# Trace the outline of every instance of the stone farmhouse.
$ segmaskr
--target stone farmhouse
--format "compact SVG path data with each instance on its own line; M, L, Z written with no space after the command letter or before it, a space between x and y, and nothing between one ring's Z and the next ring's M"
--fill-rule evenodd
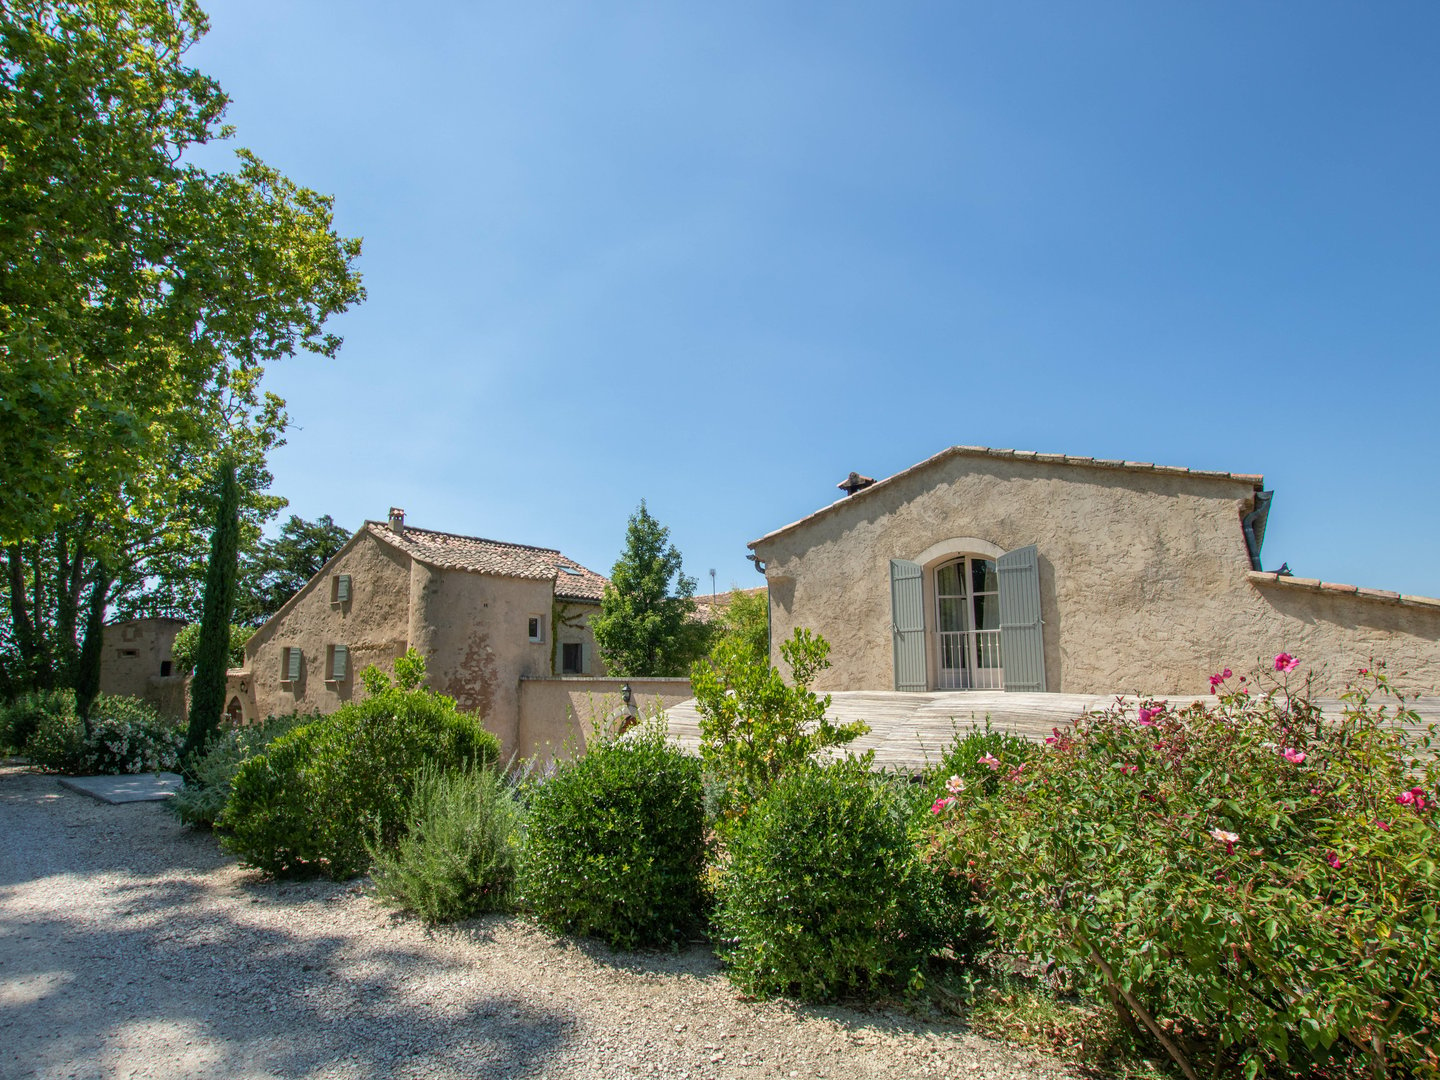
M1230 666L1238 673L1287 651L1317 672L1317 692L1334 694L1374 656L1407 673L1404 685L1430 693L1440 684L1440 600L1299 577L1262 569L1261 550L1271 498L1260 476L957 445L880 482L851 473L842 499L749 544L768 583L773 644L803 625L829 639L833 666L816 683L825 691L911 691L981 690L1111 695L1120 692L1203 694L1210 674Z
M542 740L536 732L521 732L522 681L603 676L589 625L598 609L606 579L557 551L407 526L402 510L392 509L386 522L367 521L332 559L248 640L243 668L230 670L227 715L237 723L299 711L327 713L363 693L357 674L370 663L387 670L411 646L427 660L427 684L480 714L508 752L530 753ZM570 697L553 694L537 698L560 712L550 729L563 728Z

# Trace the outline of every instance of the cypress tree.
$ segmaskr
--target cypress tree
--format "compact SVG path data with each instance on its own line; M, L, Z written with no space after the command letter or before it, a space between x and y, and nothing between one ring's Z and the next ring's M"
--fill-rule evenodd
M196 651L195 671L190 684L189 726L182 757L187 760L203 749L209 738L218 728L223 710L230 643L230 625L235 600L239 538L239 510L240 494L235 461L228 453L222 458L217 470L218 501L203 596L201 629Z

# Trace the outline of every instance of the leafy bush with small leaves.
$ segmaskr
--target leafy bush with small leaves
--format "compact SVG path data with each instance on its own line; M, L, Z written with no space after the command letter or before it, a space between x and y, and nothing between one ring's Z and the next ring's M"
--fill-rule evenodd
M171 645L171 655L177 674L188 675L194 672L201 627L200 622L191 622L182 627L177 633ZM241 667L244 663L244 648L254 631L253 627L232 624L230 628L228 663L230 667Z
M597 937L623 950L680 943L698 927L702 908L701 877L705 851L700 762L666 741L661 727L647 723L624 739L600 742L579 759L560 763L550 778L532 789L521 868L522 900L542 924L557 931Z
M500 744L476 716L459 711L454 700L430 691L393 686L372 668L365 680L373 695L283 735L262 752L241 764L233 779L230 798L215 824L224 832L221 844L246 863L270 874L322 874L336 880L352 877L370 867L370 850L393 847L405 833L416 777L427 762L443 769L466 769L496 762Z
M522 811L510 786L496 768L488 767L449 772L427 764L417 778L406 828L394 848L373 849L375 894L383 902L415 912L428 924L452 922L487 912L508 910L515 877Z
M872 773L869 758L852 758L822 766L810 765L786 774L735 826L728 841L728 862L720 869L714 928L730 979L745 993L758 996L793 995L803 1000L820 1001L920 987L932 959L944 950L967 956L977 927L968 916L964 882L945 868L928 867L908 829L906 797L891 779Z
M74 713L73 696L55 695L50 699L54 708L42 713L37 726L25 745L25 754L36 767L49 771L78 775L116 775L175 770L184 733L178 722L159 717L153 708L139 699L101 694L93 702L88 726Z
M765 659L758 664L740 640L721 641L710 658L693 666L692 681L700 727L702 760L716 783L714 802L721 834L781 777L813 760L820 752L843 746L870 730L861 720L837 725L827 717L830 696L820 697L808 688L816 676L830 666L828 641L804 628L797 628L791 638L781 643L780 652L792 675L788 681Z
M266 750L272 742L300 725L317 719L316 715L293 714L283 718L269 717L262 724L223 728L204 753L195 758L185 784L166 805L186 825L201 828L212 828L229 799L234 776L245 762Z
M0 709L0 752L24 754L31 739L46 717L76 717L76 702L73 689L32 691L19 695Z
M1045 752L1005 773L996 793L965 789L937 815L949 825L952 863L983 891L985 911L1000 939L1022 955L1055 962L1096 986L1146 1053L1163 1050L1184 1075L1311 1075L1343 1051L1367 1065L1371 1075L1440 1076L1440 820L1435 809L1440 768L1404 699L1390 697L1389 679L1378 666L1360 672L1365 683L1346 692L1343 716L1322 716L1303 687L1287 681L1297 661L1282 652L1273 667L1287 678L1268 687L1226 671L1213 677L1217 698L1180 709L1156 700L1085 716L1055 734Z

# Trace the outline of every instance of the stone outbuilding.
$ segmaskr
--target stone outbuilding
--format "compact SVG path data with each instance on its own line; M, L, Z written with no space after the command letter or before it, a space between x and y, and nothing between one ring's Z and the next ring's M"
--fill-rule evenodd
M168 617L147 617L116 621L104 626L99 685L101 693L139 698L157 708L162 714L178 717L185 713L185 678L176 671L172 653L173 641L187 620Z
M841 485L847 496L748 545L768 584L773 646L804 625L830 641L832 666L815 684L825 691L899 691L988 690L1085 694L1208 692L1208 675L1228 666L1240 672L1285 650L1317 673L1318 692L1334 693L1374 657L1407 674L1403 685L1431 693L1440 683L1440 600L1299 577L1262 569L1261 552L1271 497L1261 476L957 445L878 483L854 473Z
M357 674L370 663L387 669L412 646L426 659L428 685L455 698L463 709L478 711L509 753L519 745L521 679L603 675L588 622L598 610L606 579L555 550L416 528L405 523L403 510L392 509L387 522L367 521L326 565L249 638L243 668L230 670L227 716L236 723L307 710L328 713L363 693Z

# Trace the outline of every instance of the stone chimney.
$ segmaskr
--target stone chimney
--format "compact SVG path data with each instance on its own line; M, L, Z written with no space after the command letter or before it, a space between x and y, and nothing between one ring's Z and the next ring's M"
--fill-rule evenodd
M405 521L405 512L402 508L394 507L390 507L388 518L389 527L398 534L403 532Z
M874 484L874 479L852 471L845 480L836 486L845 491L846 495L850 496Z

